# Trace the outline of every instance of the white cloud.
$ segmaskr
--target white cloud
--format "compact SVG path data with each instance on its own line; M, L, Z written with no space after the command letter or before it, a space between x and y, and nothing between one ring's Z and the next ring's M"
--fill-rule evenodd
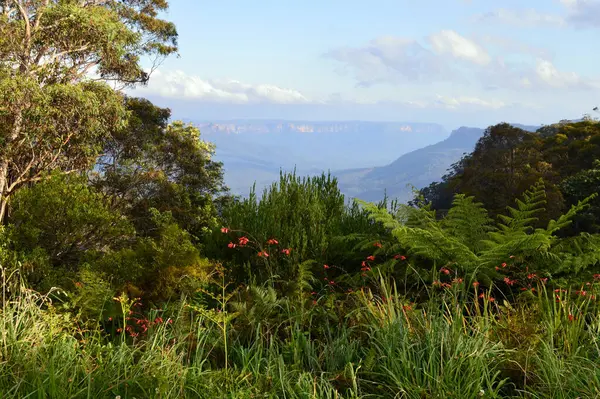
M595 85L590 82L584 82L575 72L560 72L549 60L538 59L535 71L537 77L544 83L551 87L560 88L578 87L579 86L592 88Z
M498 100L485 100L480 98L474 97L461 96L457 97L450 97L438 95L435 102L439 105L449 109L456 109L464 107L471 107L493 109L498 109L506 107L507 104L505 102Z
M476 16L476 21L486 23L499 23L522 27L538 27L542 26L557 27L561 27L565 25L565 19L561 16L541 13L534 9L510 9L500 8Z
M481 65L486 65L490 63L491 59L490 55L484 49L474 42L460 35L456 32L452 30L443 30L438 33L431 35L429 39L434 50L440 54L451 54L453 57L475 63Z
M569 24L578 27L591 27L600 28L600 1L596 0L560 0L561 2L568 10L567 20Z
M294 104L307 103L311 101L301 93L292 89L281 88L277 86L268 84L251 85L234 80L204 80L197 76L187 74L182 71L170 71L164 72L157 70L151 76L148 86L136 89L144 93L154 94L164 97L238 104L255 103Z
M340 71L346 73L350 72L355 75L360 86L370 86L378 83L387 82L399 83L403 81L415 82L420 81L428 82L432 80L447 79L456 77L449 68L439 63L438 56L413 39L391 36L381 36L370 41L365 46L353 48L347 47L334 49L325 55L338 61L345 67Z
M413 39L387 36L375 39L362 47L337 49L330 52L329 56L340 62L346 72L352 73L360 86L370 86L382 83L405 84L448 82L453 85L478 86L486 90L524 90L535 91L552 89L571 90L587 89L600 87L599 83L583 77L573 72L559 70L551 61L552 55L545 51L508 39L484 37L478 40L468 39L451 30L445 30L430 36L424 45ZM492 57L487 47L502 51L505 55Z

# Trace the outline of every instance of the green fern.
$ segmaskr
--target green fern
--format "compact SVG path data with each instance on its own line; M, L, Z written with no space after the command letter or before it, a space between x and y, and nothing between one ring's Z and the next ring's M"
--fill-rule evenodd
M568 226L576 215L587 207L593 196L580 202L559 218L549 222L546 228L534 228L538 214L544 211L546 200L544 183L540 180L524 193L522 198L517 200L515 208L508 207L508 215L501 216L499 222L494 226L482 204L475 202L474 198L463 195L457 195L446 217L440 221L436 220L435 214L427 208L402 207L395 217L385 210L371 204L361 202L362 206L370 213L372 218L389 229L401 247L407 248L410 254L429 260L438 265L449 265L466 275L471 274L482 281L489 281L504 277L495 270L500 265L508 261L509 257L515 256L527 263L530 271L542 271L547 275L558 273L575 273L600 263L600 239L595 236L583 235L574 239L564 240L555 234Z

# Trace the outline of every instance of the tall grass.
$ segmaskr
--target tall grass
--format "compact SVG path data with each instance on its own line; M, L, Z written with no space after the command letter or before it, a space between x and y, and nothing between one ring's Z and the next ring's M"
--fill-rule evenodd
M323 316L327 311L324 301L319 301L307 310L293 301L271 298L281 313L280 321L270 320L262 312L256 317L245 317L242 312L252 313L250 308L223 307L223 324L214 323L205 312L194 310L199 304L183 300L148 315L164 319L152 324L144 336L132 337L103 323L86 321L52 303L53 294L42 295L22 287L4 292L0 321L2 341L0 348L0 398L415 398L589 398L600 397L600 324L594 299L563 293L560 302L555 302L555 293L542 291L520 304L508 305L469 295L468 291L432 300L419 306L407 302L390 284L382 283L377 290L363 290L335 298L335 304L352 310L336 318Z

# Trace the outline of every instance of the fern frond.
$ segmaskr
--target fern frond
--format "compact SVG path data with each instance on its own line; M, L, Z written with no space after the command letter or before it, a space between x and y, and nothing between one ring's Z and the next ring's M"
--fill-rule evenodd
M522 195L523 199L516 199L516 208L511 207L507 207L508 215L499 215L500 222L498 225L499 234L495 235L494 238L497 242L501 242L506 238L518 233L528 233L532 231L534 223L538 221L537 214L545 211L546 199L545 185L541 179Z
M489 217L482 203L475 202L474 197L468 197L463 194L459 194L454 197L452 207L442 222L442 228L452 236L458 239L469 248L476 253L483 249L481 243L492 229L491 224L492 220Z

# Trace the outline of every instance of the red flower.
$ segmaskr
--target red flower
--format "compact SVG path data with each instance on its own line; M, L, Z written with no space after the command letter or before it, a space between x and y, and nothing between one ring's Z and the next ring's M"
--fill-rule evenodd
M536 277L536 274L535 273L532 273L528 274L527 278L530 279L532 279Z
M364 267L368 266L367 265L366 261L362 261L362 262L361 266Z
M476 282L473 282L473 287L477 288L480 284L478 281L474 281Z
M330 285L335 285L335 281L332 280L330 281L329 282Z
M514 256L512 255L508 258L513 259L514 259Z
M159 324L163 322L163 319L159 317L157 317L154 321L155 324Z
M394 259L398 260L398 259L402 260L406 260L406 257L402 255L398 254L394 256Z
M331 267L325 264L323 267L325 268L323 269L327 269L326 270L330 268Z
M576 291L575 293L582 296L586 296L587 295L587 291L582 290L580 291Z
M269 255L266 251L262 251L258 253L258 256L261 257L265 257L265 258L269 257Z
M490 302L494 302L495 300L495 298L494 297L490 297L489 300Z
M80 282L76 282L75 285L77 288L82 288L83 284Z
M289 256L290 254L290 250L289 248L287 249L283 249L281 252L286 255Z
M247 244L249 241L250 240L246 237L244 236L239 238L239 244L243 246Z
M279 244L279 243L276 239L272 238L267 241L267 244L271 245L275 245Z
M311 291L311 295L316 295L317 293L313 291L312 293Z
M226 234L227 233L230 231L227 227L222 227L221 230L221 232Z
M313 300L313 305L317 305L317 301L315 300Z
M230 248L235 248L237 245L235 243L231 242L228 244L229 249Z
M379 242L375 242L377 243L374 243L374 246L378 248L381 248L382 246L383 245Z
M544 284L547 282L548 278L541 278L540 281Z
M371 255L372 256L368 256L366 259L369 261L373 261L375 260L375 256Z
M110 317L109 316L108 321L112 321L113 319L114 318Z
M442 267L440 270L441 273L448 275L450 274L450 270L446 269L448 268Z
M481 293L479 296L479 298L484 298L485 297L484 293Z
M515 280L510 280L510 278L506 277L505 276L504 281L507 285L511 286L517 281Z
M569 314L568 317L569 321L574 321L575 319L575 317L571 314Z
M463 279L461 278L455 278L454 280L453 278L453 283L457 284L461 284L463 281Z
M497 265L495 268L496 272L497 271L500 269Z
M600 274L594 274L593 276L594 280L600 280Z
M502 268L504 268L508 265L506 263L502 263L501 267L502 265Z

